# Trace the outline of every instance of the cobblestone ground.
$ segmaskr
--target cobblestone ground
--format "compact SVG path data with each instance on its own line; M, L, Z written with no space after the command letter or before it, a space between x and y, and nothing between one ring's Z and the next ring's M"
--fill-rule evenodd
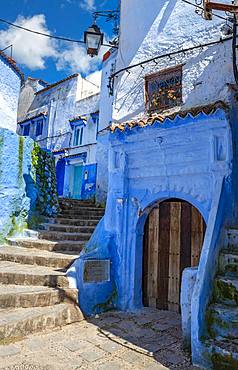
M42 334L32 335L20 341L6 345L0 345L0 369L9 370L74 370L78 369L85 370L128 370L132 369L139 370L145 369L150 370L180 369L187 370L198 369L190 365L189 355L182 350L182 346L180 322L180 317L174 313L146 308L135 313L110 312L86 321L69 325L61 329Z

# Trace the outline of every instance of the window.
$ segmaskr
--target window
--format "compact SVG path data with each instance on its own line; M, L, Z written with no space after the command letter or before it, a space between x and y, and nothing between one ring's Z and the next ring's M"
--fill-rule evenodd
M29 136L30 128L30 124L27 124L23 125L23 136Z
M165 109L180 105L182 102L182 65L176 67L167 69L157 73L150 75L146 76L145 81L146 103L148 112L152 112L161 111Z
M83 127L81 126L76 126L74 129L74 140L73 145L75 146L82 145L83 133Z
M43 129L43 119L39 119L41 120L37 120L36 125L36 136L38 136L42 135Z

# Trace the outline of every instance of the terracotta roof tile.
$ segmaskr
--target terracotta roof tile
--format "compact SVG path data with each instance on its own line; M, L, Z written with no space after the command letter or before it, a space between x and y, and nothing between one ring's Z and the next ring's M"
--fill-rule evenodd
M173 120L178 117L184 118L188 115L191 115L193 117L197 116L199 113L203 113L207 115L213 114L219 107L224 110L228 110L228 105L221 101L216 102L205 106L201 106L192 108L186 110L174 111L165 111L162 113L157 114L153 114L148 117L144 119L129 121L122 123L113 123L110 129L114 133L116 130L125 131L126 128L131 129L135 127L144 127L149 125L153 125L156 122L164 123L165 119Z

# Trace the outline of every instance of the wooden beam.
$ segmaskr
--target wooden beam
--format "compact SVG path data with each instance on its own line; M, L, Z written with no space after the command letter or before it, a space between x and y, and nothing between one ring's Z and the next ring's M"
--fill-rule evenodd
M205 10L217 10L226 12L234 13L238 12L238 7L237 5L227 4L213 2L209 1L205 1L204 4Z

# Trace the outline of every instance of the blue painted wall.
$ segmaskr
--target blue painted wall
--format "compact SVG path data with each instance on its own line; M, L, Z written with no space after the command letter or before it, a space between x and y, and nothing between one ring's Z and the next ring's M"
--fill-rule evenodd
M116 297L116 307L123 310L133 310L142 306L142 259L144 224L151 207L156 201L172 198L184 199L194 205L201 213L207 223L208 234L212 234L221 191L221 184L225 184L227 198L231 198L231 191L228 180L231 174L232 150L231 130L228 121L227 113L223 109L218 109L212 114L208 115L201 113L195 117L188 115L185 119L178 116L173 120L167 119L162 125L158 122L151 126L128 129L124 132L117 131L109 135L109 170L108 193L105 216L82 254L72 267L74 273L71 277L75 284L79 289L79 297L81 306L85 312L91 314L96 303L102 303L104 298L106 303L109 296ZM112 276L111 287L100 284L92 284L88 290L82 279L82 261L88 258L99 258L111 258L112 264ZM206 242L201 258L204 268L198 269L199 283L198 292L209 267L207 256L211 239L207 235ZM194 320L195 331L199 330ZM201 295L197 301L201 303ZM202 315L197 311L197 317Z
M36 205L37 193L34 182L32 168L32 159L31 155L34 143L31 139L20 137L15 133L6 129L0 128L0 201L1 205L0 224L0 242L3 243L6 236L10 234L21 233L23 229L27 227L28 219Z
M96 161L98 165L97 164L97 169L96 192L96 199L97 203L101 204L105 204L106 203L108 188L108 178L109 174L108 169L108 162L109 140L109 131L104 131L100 133L99 132L97 139Z
M61 196L63 195L64 186L65 170L65 158L59 159L56 165L56 171L57 187L58 195Z
M83 175L82 190L81 195L82 199L89 199L94 197L96 192L96 182L97 168L97 164L91 164L89 165L85 165L83 168Z

